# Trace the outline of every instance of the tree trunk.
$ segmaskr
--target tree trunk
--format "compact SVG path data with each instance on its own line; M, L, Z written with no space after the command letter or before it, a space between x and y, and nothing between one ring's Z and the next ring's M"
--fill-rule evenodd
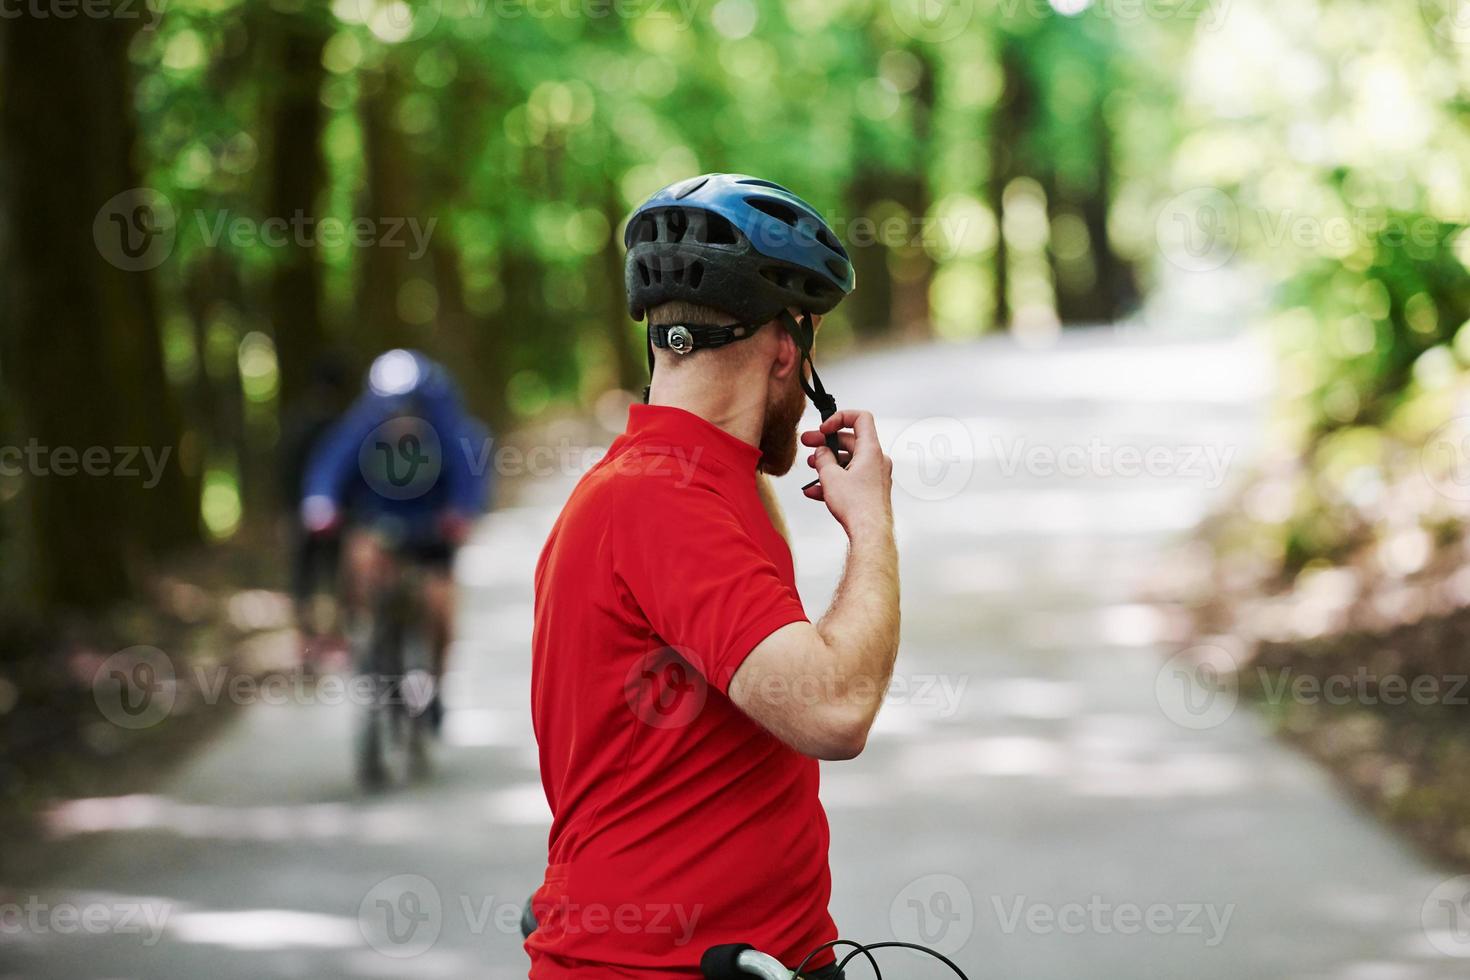
M612 236L602 251L603 284L604 304L607 311L604 318L608 341L612 348L615 361L617 385L624 390L640 392L647 383L647 372L645 350L646 340L640 343L634 337L643 335L643 331L630 328L631 321L628 314L624 281L624 259L621 244L616 238L616 230L622 218L621 208L615 196L609 193L603 209Z
M851 297L844 305L858 339L869 339L882 336L890 331L893 306L893 284L887 264L888 250L877 238L877 230L874 225L876 207L883 199L889 175L873 169L861 169L851 184L848 195L849 206L855 219L852 233L847 243L854 270L857 287Z
M399 87L391 63L379 72L363 76L363 93L360 100L367 186L363 216L377 223L389 218L405 220L413 214L410 203L411 190L404 143L394 117ZM406 249L372 246L360 249L357 294L356 340L372 353L396 346L410 346L410 338L399 317L397 308L399 289L409 276Z
M1000 100L992 115L990 138L990 155L991 173L987 189L989 202L998 229L994 255L994 313L996 325L1007 330L1013 318L1009 286L1009 248L1003 232L1004 212L1003 198L1006 187L1019 172L1016 147L1026 136L1033 101L1027 83L1024 65L1013 41L1002 38L999 53L1003 80Z
M912 129L914 155L905 174L894 176L895 199L911 216L909 237L897 250L891 314L892 323L907 339L922 340L932 335L929 295L934 273L934 263L925 246L928 235L927 215L932 202L926 165L933 151L931 117L936 97L934 68L925 49L917 47L910 50L922 67L911 97Z
M125 417L122 375L132 364L111 359L129 349L113 340L117 330L151 328L151 309L118 308L129 299L109 261L146 264L163 243L155 232L157 217L144 198L124 199L118 206L103 203L133 185L117 182L126 162L115 159L122 140L110 138L124 121L99 118L110 94L130 91L113 46L127 41L118 19L18 17L0 20L0 137L6 148L3 189L8 324L4 362L6 385L14 394L22 445L37 451L25 461L30 561L37 605L48 612L67 607L98 609L128 593L128 540L136 535L140 479L117 471L123 461L112 455L107 476L61 475L72 466L55 452L84 453L97 446L110 453L136 436ZM148 350L152 345L133 336L133 344Z
M265 215L290 222L299 214L314 222L322 218L317 210L326 175L320 140L324 115L320 95L325 73L321 53L331 31L315 9L302 13L273 12L265 19L275 43L267 45L266 77L273 91L269 109L270 167ZM279 402L283 414L290 415L309 385L313 365L324 352L325 332L322 320L321 275L317 249L296 242L293 238L275 257L269 288L269 309L280 372Z

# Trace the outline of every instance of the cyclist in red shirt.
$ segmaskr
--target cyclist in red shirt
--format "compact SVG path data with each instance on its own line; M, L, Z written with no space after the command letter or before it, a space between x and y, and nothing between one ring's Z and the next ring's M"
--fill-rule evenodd
M811 949L837 936L829 903L828 827L818 796L818 760L847 760L861 753L891 676L898 643L898 571L891 513L891 470L868 412L836 411L809 362L817 323L852 289L852 265L834 233L810 206L777 184L739 175L711 174L659 191L630 217L626 233L628 298L634 319L648 318L652 377L646 403L631 408L627 429L575 489L547 540L536 569L532 704L544 788L553 813L547 874L531 903L539 926L527 942L533 978L697 978L701 953L714 944L749 941L794 968ZM831 607L811 622L796 591L791 552L760 489L765 474L783 476L795 462L804 390L826 417L820 429L800 434L819 479L804 491L840 521L849 539L847 564ZM831 976L831 952L814 959L812 976Z

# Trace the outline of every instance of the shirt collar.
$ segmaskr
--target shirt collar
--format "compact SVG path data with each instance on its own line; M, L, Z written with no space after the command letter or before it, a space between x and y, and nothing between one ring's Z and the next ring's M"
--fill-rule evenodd
M677 407L634 404L630 408L625 437L644 448L653 451L682 449L699 455L690 457L704 461L719 461L736 471L755 472L762 455L760 448L747 443L694 413Z

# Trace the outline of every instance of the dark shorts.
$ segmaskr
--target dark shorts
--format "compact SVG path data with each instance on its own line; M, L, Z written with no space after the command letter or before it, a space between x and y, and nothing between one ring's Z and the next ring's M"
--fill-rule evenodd
M379 539L383 547L400 559L436 571L449 571L452 566L455 550L454 546L440 537L431 522L421 519L407 521L387 515L354 515L348 525L369 531Z
M409 543L395 548L394 552L406 560L436 571L450 571L454 556L454 548L447 542L440 539L434 539Z

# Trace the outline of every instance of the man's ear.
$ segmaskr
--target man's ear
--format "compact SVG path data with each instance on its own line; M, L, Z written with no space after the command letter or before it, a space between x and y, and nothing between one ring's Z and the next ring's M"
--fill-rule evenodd
M776 356L771 368L771 375L778 380L786 380L800 369L801 357L799 347L783 325L776 321L769 326L776 332L777 341Z

